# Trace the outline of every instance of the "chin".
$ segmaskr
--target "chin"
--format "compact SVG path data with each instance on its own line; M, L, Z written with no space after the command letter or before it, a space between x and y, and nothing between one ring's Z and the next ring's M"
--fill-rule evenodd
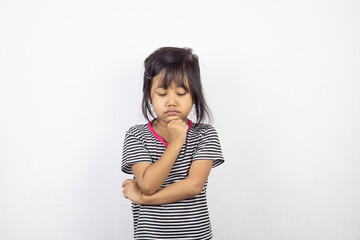
M183 117L175 115L176 116L168 116L167 115L166 120L169 121L181 119L185 119Z

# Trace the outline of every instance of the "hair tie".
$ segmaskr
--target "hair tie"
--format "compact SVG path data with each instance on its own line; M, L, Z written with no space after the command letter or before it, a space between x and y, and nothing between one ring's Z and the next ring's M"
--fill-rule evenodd
M153 79L152 78L147 72L144 72L144 77L149 80Z

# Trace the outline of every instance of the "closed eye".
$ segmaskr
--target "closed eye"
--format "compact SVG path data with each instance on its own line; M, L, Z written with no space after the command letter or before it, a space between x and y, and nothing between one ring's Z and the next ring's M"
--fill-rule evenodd
M160 96L166 96L167 93L156 93Z
M187 94L187 92L183 93L177 93L178 96L183 96Z

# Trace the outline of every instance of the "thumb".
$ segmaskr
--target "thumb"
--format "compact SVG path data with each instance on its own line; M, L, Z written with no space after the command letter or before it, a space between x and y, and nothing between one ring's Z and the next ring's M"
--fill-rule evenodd
M131 179L128 179L124 181L123 180L122 187L126 187L124 186L126 185L135 181Z

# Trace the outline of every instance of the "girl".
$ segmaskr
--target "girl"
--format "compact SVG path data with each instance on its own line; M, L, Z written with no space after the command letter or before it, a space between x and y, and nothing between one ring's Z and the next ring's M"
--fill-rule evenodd
M132 207L134 223L134 239L211 239L212 235L206 199L207 178L212 167L216 167L224 162L218 137L214 128L210 125L202 123L210 116L202 91L198 58L189 48L181 48L165 47L157 50L146 59L144 63L145 67L142 105L143 113L149 122L146 124L133 126L126 133L123 149L122 171L134 175L134 179L127 179L122 183L124 197L132 201ZM194 105L196 116L196 124L187 118ZM154 119L150 120L149 115Z

